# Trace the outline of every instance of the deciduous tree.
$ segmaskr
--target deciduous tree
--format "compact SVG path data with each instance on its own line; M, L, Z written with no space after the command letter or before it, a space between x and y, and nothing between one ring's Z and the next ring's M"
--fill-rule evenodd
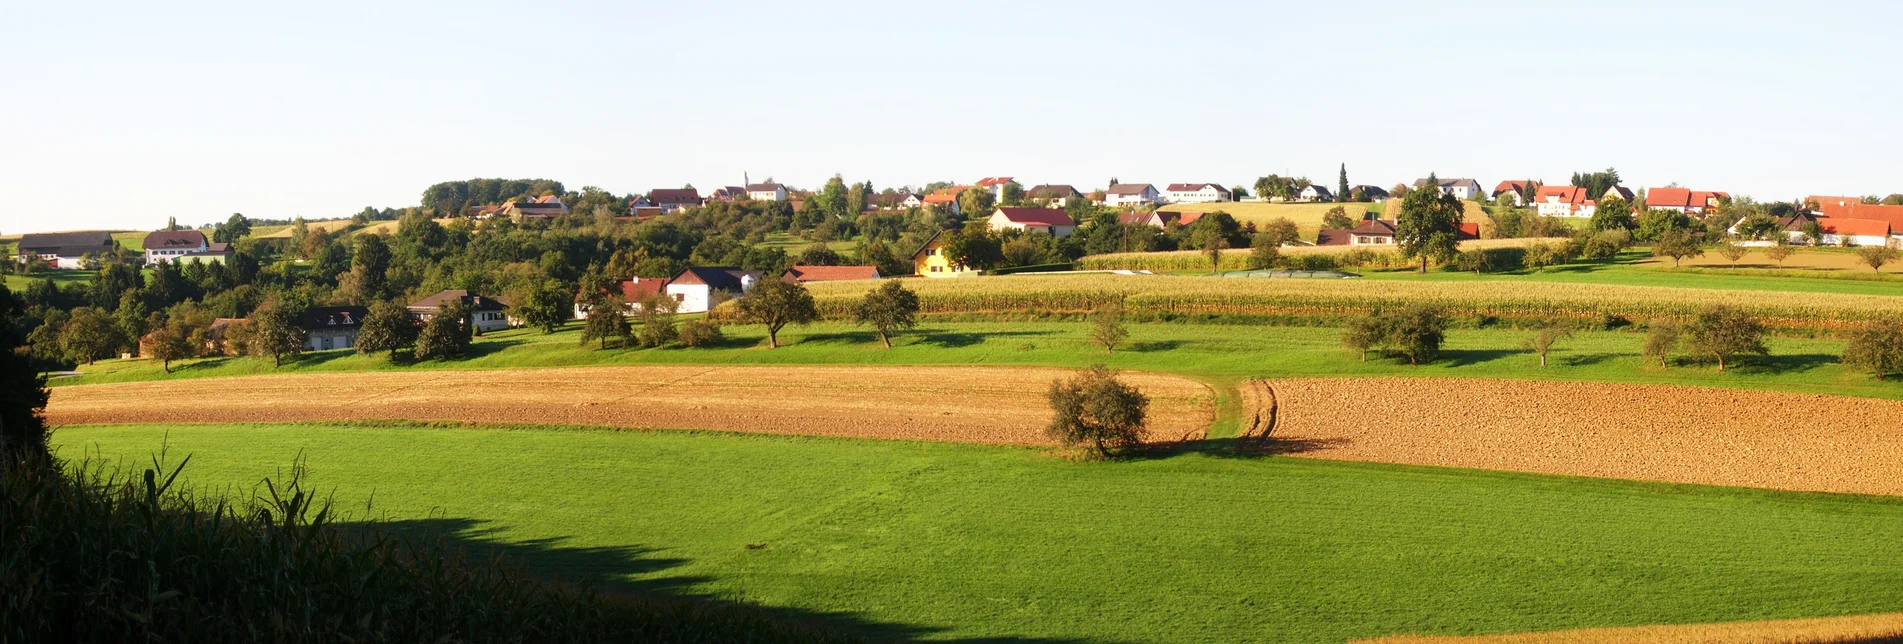
M902 329L909 329L915 326L920 304L917 295L896 280L886 280L878 287L870 291L854 310L855 322L874 328L886 348L891 348L890 334Z
M58 344L67 360L92 364L98 359L113 357L115 349L123 344L122 333L113 317L101 309L89 307L72 310L71 316L60 329L58 336Z
M674 342L680 337L674 321L679 302L673 297L664 293L656 293L641 300L638 315L641 325L641 329L637 337L638 343L644 347L655 348L665 346Z
M1652 248L1655 256L1672 258L1675 267L1679 266L1683 258L1702 256L1704 252L1697 240L1684 228L1668 228L1662 233Z
M1537 354L1542 368L1547 366L1549 353L1556 343L1572 336L1574 332L1572 328L1556 320L1549 320L1543 322L1538 328L1533 335L1523 340L1523 347L1533 351Z
M417 329L406 308L391 301L378 301L372 305L362 324L354 347L359 354L367 355L379 352L387 352L392 358L400 349L411 346L416 340Z
M1402 199L1401 211L1395 223L1395 241L1404 258L1420 258L1420 273L1425 273L1430 261L1446 261L1457 252L1459 227L1463 219L1464 206L1453 195L1442 195L1437 189L1414 190ZM1430 174L1428 186L1437 180Z
M755 285L752 291L740 299L738 305L740 316L745 321L764 325L769 334L769 348L777 348L777 332L790 324L804 325L816 320L818 316L815 301L805 286L774 279L766 279Z
M1841 358L1842 363L1848 367L1867 372L1880 381L1890 374L1903 373L1903 320L1888 318L1870 322L1851 333Z
M1716 360L1719 372L1723 372L1732 357L1741 354L1768 355L1769 350L1764 341L1766 330L1753 316L1746 312L1722 305L1717 305L1702 311L1686 329L1686 348L1695 355L1710 357Z
M306 338L304 329L300 326L298 318L301 313L301 307L276 299L267 301L250 315L248 324L251 328L249 347L253 354L261 356L268 355L274 359L274 366L281 366L284 356L298 356L305 346Z
M1140 445L1144 439L1149 399L1133 386L1123 383L1114 371L1102 365L1095 365L1070 379L1053 381L1047 396L1053 411L1053 418L1046 431L1053 438L1066 445L1088 444L1101 457L1107 458L1119 452Z
M1107 353L1112 352L1128 338L1128 333L1122 322L1123 307L1121 302L1111 302L1096 310L1091 316L1091 340L1105 348Z
M1349 217L1345 208L1341 206L1334 206L1324 214L1321 227L1326 229L1345 230L1354 228L1357 224Z
M567 319L570 306L569 299L559 282L549 281L531 291L525 299L517 308L516 312L525 324L541 329L544 334L554 333Z
M1888 246L1871 246L1858 249L1857 254L1860 261L1873 269L1873 271L1880 272L1882 267L1898 258L1898 250Z
M440 307L437 312L423 324L417 337L413 354L419 360L459 358L466 354L471 345L472 328L469 308L459 300L451 300ZM622 337L625 337L625 323Z

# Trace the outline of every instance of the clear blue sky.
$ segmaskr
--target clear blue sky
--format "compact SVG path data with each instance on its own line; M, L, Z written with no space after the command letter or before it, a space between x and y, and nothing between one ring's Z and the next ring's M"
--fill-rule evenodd
M0 68L9 87L0 104L0 191L26 207L0 209L0 233L88 228L155 228L169 216L194 225L241 212L257 217L338 217L369 206L411 206L430 182L477 177L538 177L626 192L691 183L705 191L750 174L810 188L836 173L880 187L1001 175L1090 189L1121 181L1250 183L1262 173L1295 173L1333 186L1337 163L1347 163L1352 182L1390 185L1425 175L1566 180L1571 172L1616 166L1634 187L1679 184L1764 198L1903 192L1903 85L1897 82L1903 2L1339 2L1204 3L1024 2L951 3L713 2L495 3L15 3L0 11Z

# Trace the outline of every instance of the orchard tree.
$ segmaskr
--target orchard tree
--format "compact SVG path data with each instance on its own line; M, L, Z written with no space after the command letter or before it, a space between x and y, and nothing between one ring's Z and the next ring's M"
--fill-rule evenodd
M1100 364L1093 366L1070 379L1053 381L1047 396L1053 411L1053 418L1046 431L1049 436L1068 446L1089 444L1100 457L1107 458L1121 451L1140 445L1144 439L1149 399L1136 388L1121 381L1116 372Z
M1121 302L1114 302L1105 305L1090 316L1092 341L1101 346L1109 353L1128 339L1128 333L1122 321L1123 313L1123 306Z
M114 354L114 350L123 344L122 331L112 316L99 308L87 307L74 310L58 332L58 345L66 358L74 362L83 362L89 365L102 358L109 358Z
M1402 198L1401 211L1395 223L1395 242L1404 258L1420 257L1420 273L1426 273L1430 260L1445 260L1457 253L1459 229L1464 215L1464 204L1450 194L1445 195L1431 187L1437 184L1437 179L1431 174L1426 184L1429 188L1410 192Z
M406 308L390 301L378 301L372 305L362 324L354 347L359 354L366 355L386 351L392 358L401 349L412 345L416 341L417 330Z
M169 366L172 361L193 357L197 354L189 337L173 326L168 325L149 334L150 358L161 361L163 371L167 374L171 373Z
M1556 343L1573 335L1573 329L1556 320L1549 319L1543 322L1534 334L1523 341L1523 346L1537 354L1542 368L1547 366L1549 352Z
M1344 347L1360 355L1361 361L1365 362L1370 352L1382 347L1387 340L1389 318L1376 311L1371 314L1353 319L1344 330L1342 340Z
M1265 225L1257 237L1268 236L1270 242L1277 246L1294 244L1300 241L1299 229L1295 222L1285 217L1278 217ZM1338 205L1331 212L1342 209Z
M857 323L872 327L878 334L882 343L888 350L892 346L890 336L898 330L914 328L920 307L918 296L897 280L885 280L880 286L870 291L854 310L854 318Z
M1695 355L1710 357L1716 360L1719 372L1723 372L1732 357L1739 354L1768 355L1769 350L1764 341L1767 329L1749 313L1722 305L1716 305L1702 311L1686 329L1686 348Z
M1898 250L1888 246L1872 246L1859 249L1856 253L1860 261L1873 269L1873 271L1880 272L1882 267L1898 258Z
M805 325L817 320L819 316L814 299L805 286L776 279L765 279L755 285L752 291L741 298L738 303L740 317L745 321L764 325L769 334L769 348L777 348L777 333L789 324Z
M1251 251L1248 261L1248 267L1252 270L1265 270L1273 268L1280 259L1280 244L1273 235L1265 233L1259 233L1252 238L1251 245Z
M466 354L471 345L472 326L468 306L459 300L451 300L441 306L436 313L422 325L417 337L413 354L419 360L459 358Z
M1334 206L1324 213L1321 227L1327 229L1344 230L1353 229L1357 225L1348 215L1346 209L1341 206Z
M1608 230L1632 230L1636 227L1631 203L1620 197L1610 197L1598 201L1593 215L1589 223L1589 230L1596 232Z
M1228 237L1221 235L1210 235L1203 243L1202 251L1211 264L1212 274L1220 272L1220 263L1223 251L1229 247Z
M301 311L293 310L297 306L275 299L266 302L251 314L249 324L251 328L250 349L255 356L271 355L275 366L281 366L284 356L298 356L306 344L306 335L298 320Z
M1448 324L1448 319L1440 308L1430 305L1415 305L1394 314L1386 323L1386 346L1391 350L1408 358L1410 366L1432 362L1438 358Z
M1702 256L1704 252L1697 240L1686 229L1673 227L1663 231L1653 247L1654 255L1660 257L1670 257L1674 262L1674 267L1679 266L1682 260L1686 258Z
M518 313L525 324L541 329L544 334L554 333L568 318L569 303L559 283L551 281L531 291L523 303L518 309Z
M678 309L679 301L673 297L664 293L654 293L640 300L638 313L641 329L636 338L641 347L656 348L665 346L678 340L679 332L675 324L675 316Z
M1870 322L1852 333L1842 354L1841 361L1846 366L1869 373L1877 379L1882 381L1887 375L1903 373L1903 320L1888 318Z
M611 338L624 343L631 337L631 331L624 312L625 304L619 296L611 296L603 299L590 310L579 339L580 344L585 345L591 341L599 341L599 349L606 349Z

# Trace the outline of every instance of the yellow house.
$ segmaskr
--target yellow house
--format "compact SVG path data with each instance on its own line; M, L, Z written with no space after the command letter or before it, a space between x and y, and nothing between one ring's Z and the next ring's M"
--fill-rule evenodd
M952 262L945 253L945 240L941 229L912 255L916 275L931 278L946 278L977 274L977 271L970 271L963 265Z

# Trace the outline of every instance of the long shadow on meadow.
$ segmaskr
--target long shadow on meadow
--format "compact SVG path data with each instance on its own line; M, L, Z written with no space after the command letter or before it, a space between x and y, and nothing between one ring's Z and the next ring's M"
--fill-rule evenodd
M511 540L498 536L502 530L476 518L439 518L343 523L343 529L398 537L424 543L437 543L474 561L499 560L552 584L592 589L604 598L653 599L691 602L716 606L734 606L738 603L694 589L715 579L707 576L670 575L666 572L689 562L685 559L662 556L659 550L640 546L589 546L569 545L566 538ZM947 627L882 622L857 613L821 611L749 604L744 607L782 620L856 632L873 641L907 642L929 637L934 641L1062 644L1086 640L1006 637L951 639L941 638Z

